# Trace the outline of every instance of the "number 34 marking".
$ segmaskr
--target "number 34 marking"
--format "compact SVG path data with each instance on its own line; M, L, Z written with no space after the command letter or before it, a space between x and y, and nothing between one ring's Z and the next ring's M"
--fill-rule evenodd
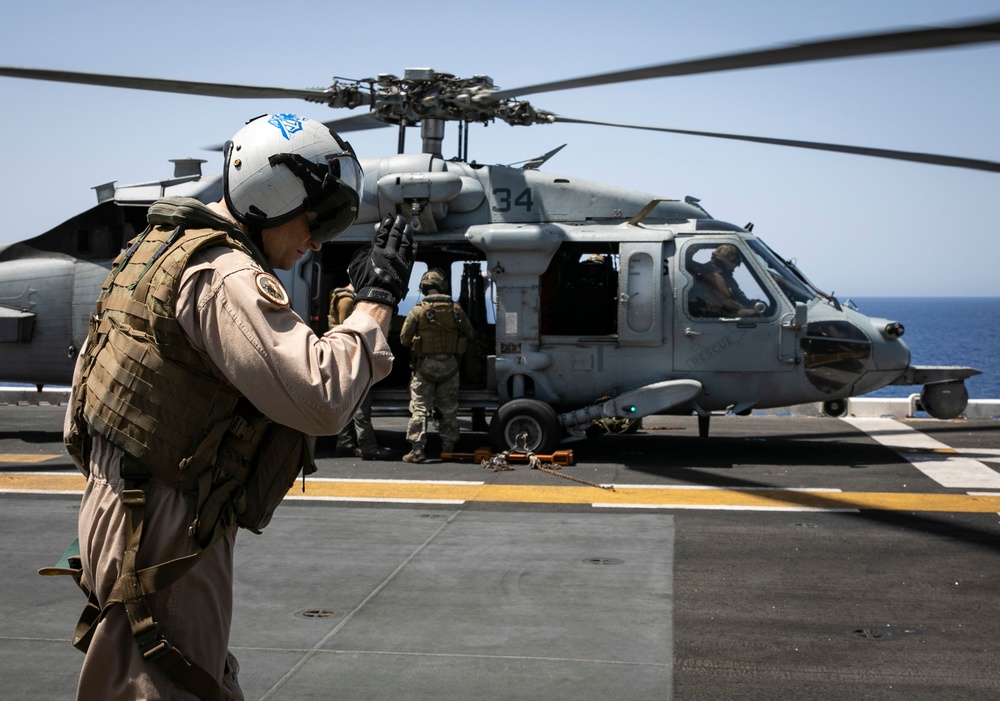
M514 197L513 192L510 188L495 188L492 192L495 199L495 205L491 208L495 212L509 212L515 207L524 209L530 212L532 208L533 204L531 189L529 186Z

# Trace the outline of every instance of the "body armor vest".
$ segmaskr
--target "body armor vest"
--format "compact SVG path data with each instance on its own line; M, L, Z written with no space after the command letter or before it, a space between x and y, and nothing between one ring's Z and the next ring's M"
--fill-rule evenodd
M195 525L199 541L209 543L217 527L228 527L235 520L239 525L259 532L300 471L314 472L310 439L299 432L269 421L211 368L206 357L192 348L174 316L174 304L182 273L194 253L214 244L232 247L258 260L251 248L218 228L186 229L181 225L151 226L118 257L105 283L90 328L87 354L82 364L73 421L67 442L69 452L84 456L86 435L101 435L124 452L134 467L178 488L198 494L198 518Z
M445 295L433 295L419 303L420 310L416 333L412 347L413 354L418 357L436 355L460 355L465 353L467 342L461 332L461 325L463 312L460 306Z
M259 533L300 472L315 472L311 437L268 420L223 377L213 371L210 361L192 348L175 317L174 306L182 274L193 254L209 246L222 245L240 250L267 267L263 257L242 233L195 200L173 198L155 203L148 214L151 224L114 262L91 320L86 355L82 358L66 446L87 467L90 436L100 435L121 449L125 538L121 572L106 602L99 602L82 576L79 557L69 568L42 568L41 574L70 574L90 599L74 635L74 646L87 650L95 625L112 606L123 605L134 638L144 659L204 701L219 699L223 695L214 675L189 660L166 639L144 598L169 586L196 564L204 550L235 523ZM140 570L136 569L144 525L145 489L151 476L197 496L197 511L188 533L197 539L203 550Z

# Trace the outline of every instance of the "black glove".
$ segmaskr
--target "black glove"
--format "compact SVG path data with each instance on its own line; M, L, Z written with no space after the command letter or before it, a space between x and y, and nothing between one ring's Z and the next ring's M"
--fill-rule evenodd
M401 215L395 218L387 217L377 229L371 245L360 250L349 265L349 275L356 292L356 301L367 301L395 307L406 294L411 271L414 263L415 247L412 236L412 228Z

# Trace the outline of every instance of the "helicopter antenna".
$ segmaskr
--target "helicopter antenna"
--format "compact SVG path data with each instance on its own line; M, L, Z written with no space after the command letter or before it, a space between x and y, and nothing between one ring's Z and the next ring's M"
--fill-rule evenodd
M536 170L549 160L556 154L564 148L568 144L564 144L540 156L528 160L515 162L507 165L510 167L518 165L522 165L522 170Z

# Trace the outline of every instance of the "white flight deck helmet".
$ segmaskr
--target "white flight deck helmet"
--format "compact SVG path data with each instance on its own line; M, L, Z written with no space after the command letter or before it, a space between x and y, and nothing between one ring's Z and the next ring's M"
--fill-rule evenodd
M320 122L292 114L266 114L247 123L225 146L224 194L227 207L237 220L255 230L271 228L291 220L305 212L310 213L310 231L317 244L333 240L353 224L357 217L363 184L363 172L351 146Z

